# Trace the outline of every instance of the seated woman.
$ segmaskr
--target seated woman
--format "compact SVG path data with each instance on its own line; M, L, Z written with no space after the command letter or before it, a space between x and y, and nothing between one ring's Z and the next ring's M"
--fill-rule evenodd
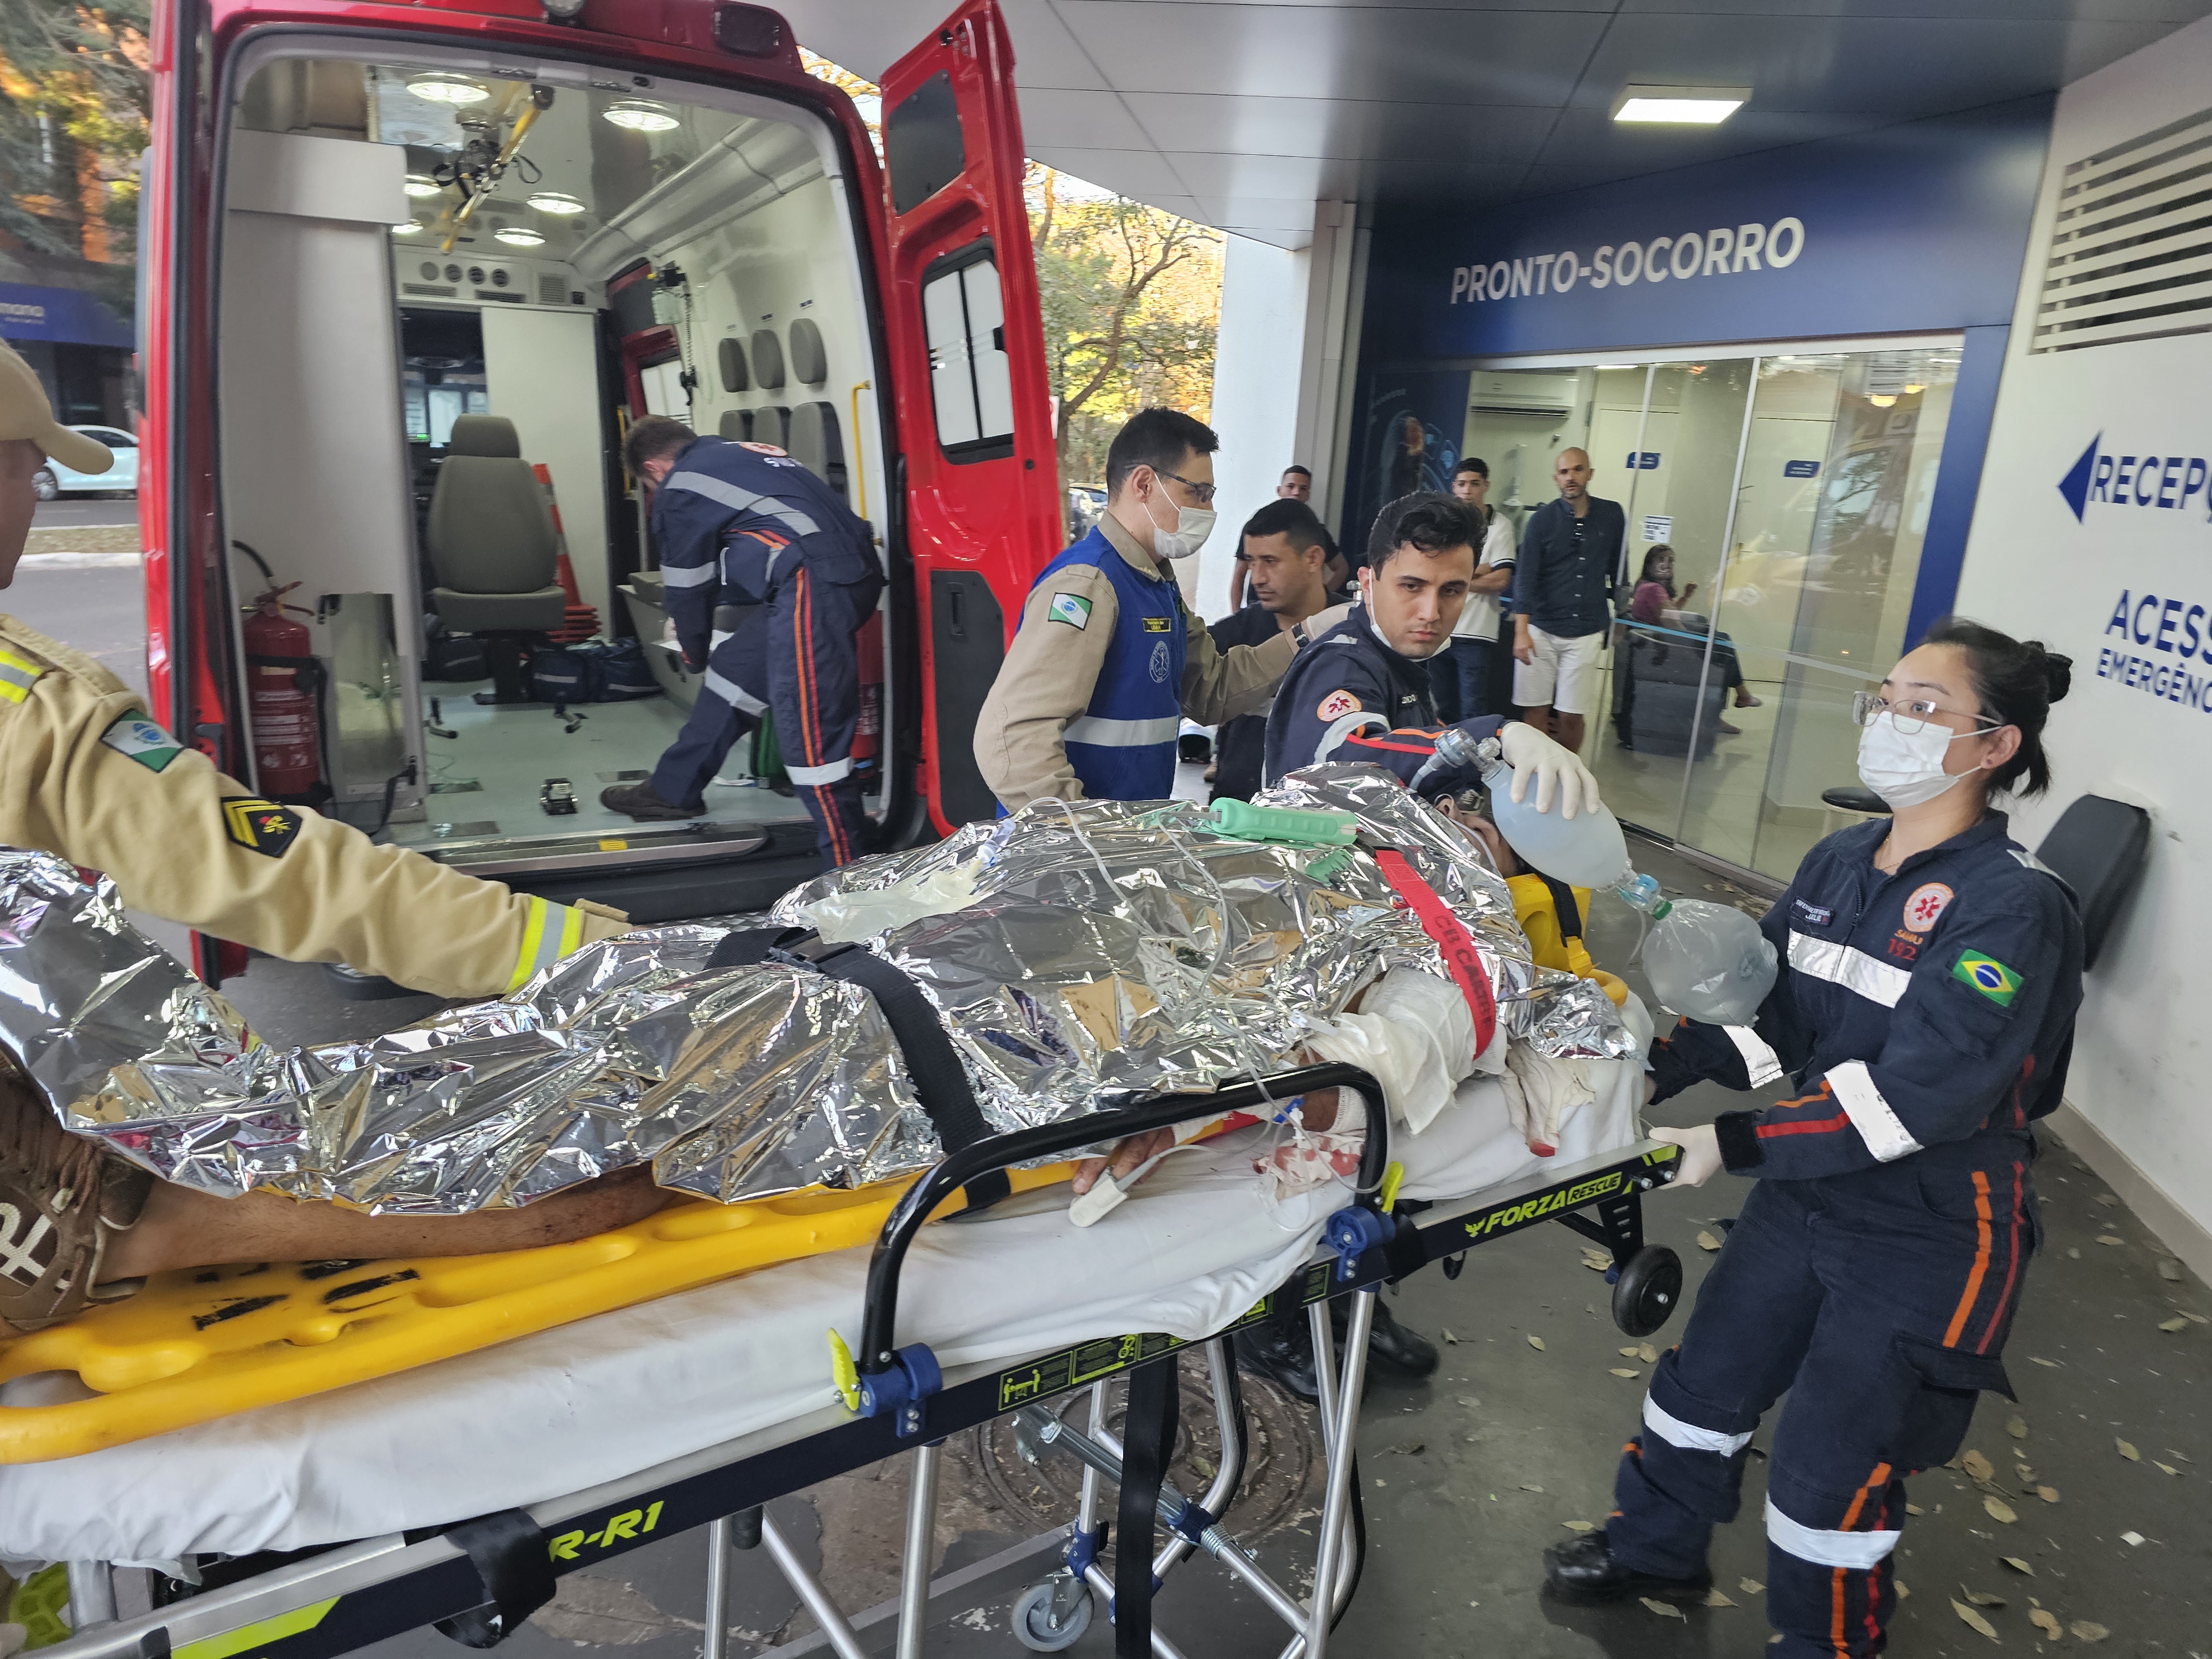
M1669 544L1659 544L1647 550L1628 605L1627 618L1632 623L1653 630L1703 635L1711 629L1711 618L1683 610L1698 589L1696 582L1686 585L1678 597L1674 589L1674 551ZM1735 708L1761 707L1763 701L1747 691L1734 642L1723 632L1713 638L1712 666L1718 672L1723 690L1733 692ZM1615 634L1624 650L1614 714L1616 732L1623 746L1632 746L1632 715L1634 695L1631 629L1626 637ZM1716 727L1722 735L1741 735L1741 729L1724 719Z

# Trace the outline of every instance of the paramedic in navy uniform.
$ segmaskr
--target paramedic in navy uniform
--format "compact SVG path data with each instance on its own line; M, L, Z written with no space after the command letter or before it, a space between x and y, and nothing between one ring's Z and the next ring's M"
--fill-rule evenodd
M1215 726L1262 707L1306 637L1322 633L1345 612L1335 606L1260 644L1217 650L1205 627L1184 605L1170 561L1194 556L1212 530L1213 431L1185 413L1160 408L1139 410L1113 439L1107 461L1108 506L1094 528L1047 566L1033 585L1014 639L978 717L973 747L981 774L1008 813L1038 798L1162 800L1172 794L1182 718Z
M2039 1225L2028 1169L2036 1152L2029 1126L2061 1100L2081 991L2082 936L2070 892L2011 839L1990 797L2015 787L2035 795L2049 782L2041 737L2050 704L2067 690L2068 660L1971 623L1944 621L1857 705L1860 776L1894 811L1817 844L1761 926L1786 965L1750 1030L1682 1023L1652 1048L1655 1101L1706 1078L1740 1090L1790 1073L1796 1097L1772 1108L1723 1113L1714 1125L1651 1133L1683 1147L1680 1187L1725 1171L1753 1179L1740 1216L1701 1290L1681 1343L1661 1360L1618 1474L1609 1526L1548 1550L1547 1589L1566 1601L1705 1597L1711 1529L1735 1515L1748 1443L1765 1411L1787 1391L1766 1478L1767 1601L1781 1659L1878 1654L1897 1595L1890 1561L1906 1515L1905 1477L1948 1462L1962 1446L1979 1390L2010 1394L2001 1358Z
M695 818L706 811L703 794L734 743L771 709L786 770L813 818L827 866L846 865L865 854L867 823L850 753L860 706L855 638L874 611L885 580L870 528L823 483L780 448L696 435L687 425L665 416L645 416L629 428L623 452L633 475L653 487L651 518L670 614L687 663L705 676L692 713L646 783L613 786L601 793L602 805L643 821ZM713 629L718 606L758 606L734 633Z

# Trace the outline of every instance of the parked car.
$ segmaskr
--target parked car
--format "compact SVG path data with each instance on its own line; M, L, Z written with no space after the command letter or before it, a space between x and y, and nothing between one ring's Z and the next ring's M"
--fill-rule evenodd
M34 476L34 488L39 501L50 501L67 493L120 492L136 495L138 479L138 451L136 437L116 428L101 425L76 425L72 428L109 447L114 460L108 471L97 474L81 473L50 458Z
M1070 539L1079 539L1094 527L1104 511L1107 493L1103 484L1078 484L1068 487Z

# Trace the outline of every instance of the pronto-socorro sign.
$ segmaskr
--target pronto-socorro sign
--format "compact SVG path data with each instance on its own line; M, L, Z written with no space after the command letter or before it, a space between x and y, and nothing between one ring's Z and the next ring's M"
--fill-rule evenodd
M1497 301L1568 293L1582 283L1595 289L1718 276L1789 267L1806 247L1807 229L1798 216L1784 216L1771 224L1754 222L1681 231L1642 241L1607 242L1586 253L1570 247L1558 252L1454 267L1449 303Z

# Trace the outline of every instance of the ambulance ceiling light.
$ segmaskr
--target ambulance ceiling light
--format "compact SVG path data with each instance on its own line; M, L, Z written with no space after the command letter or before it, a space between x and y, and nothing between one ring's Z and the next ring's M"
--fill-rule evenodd
M669 131L679 125L678 119L661 104L647 99L623 99L612 103L603 113L605 119L623 130L648 133Z
M491 95L488 88L465 76L454 74L433 71L415 76L407 82L408 89L414 96L431 101L457 106L467 106L486 101Z
M532 194L527 199L528 205L540 212L560 216L571 216L586 213L587 206L582 200L572 195L559 191L540 191Z
M511 246L528 247L544 245L546 238L535 229L520 226L507 226L500 228L495 232L495 240Z
M1624 88L1613 105L1612 119L1622 123L1713 125L1724 121L1748 100L1752 89L1747 87L1688 87L1631 84Z
M410 198L420 198L433 197L440 193L442 187L428 175L419 173L410 173L405 176L403 186L405 194Z
M410 220L392 224L391 228L393 234L404 236L418 234L424 228L419 221Z

